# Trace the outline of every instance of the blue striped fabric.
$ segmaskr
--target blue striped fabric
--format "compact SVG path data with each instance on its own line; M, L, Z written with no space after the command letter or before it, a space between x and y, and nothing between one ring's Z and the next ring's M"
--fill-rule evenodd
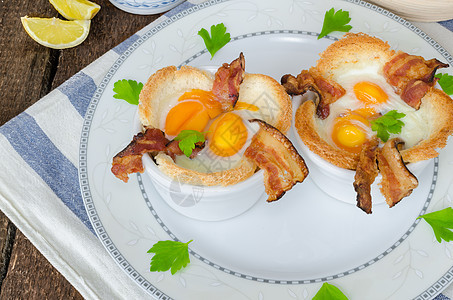
M81 71L76 74L67 81L57 88L67 96L75 108L80 114L83 118L85 116L88 105L97 88L95 84L93 79Z
M451 31L453 31L453 19L451 20L449 20L440 22L438 23L445 27Z
M43 131L32 117L26 113L22 113L8 122L0 128L0 133L4 135L15 150L24 160L42 179L74 214L94 233L94 232L85 209L78 182L78 170L57 148Z
M440 294L437 296L432 300L450 300L450 298L442 294Z

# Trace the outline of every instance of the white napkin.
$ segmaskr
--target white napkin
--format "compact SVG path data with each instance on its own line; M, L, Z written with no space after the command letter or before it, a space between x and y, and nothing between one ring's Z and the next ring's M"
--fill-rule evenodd
M23 113L10 121L0 128L0 175L0 208L43 254L69 281L87 299L142 299L151 297L132 280L112 259L96 237L90 224L85 210L79 188L77 171L79 152L79 144L84 114L94 91L117 58L144 32L179 11L201 1L193 0L184 3L149 25L115 48L111 50L32 106ZM417 23L417 25L441 44L444 48L453 54L453 33L438 24ZM452 298L453 287L444 292Z

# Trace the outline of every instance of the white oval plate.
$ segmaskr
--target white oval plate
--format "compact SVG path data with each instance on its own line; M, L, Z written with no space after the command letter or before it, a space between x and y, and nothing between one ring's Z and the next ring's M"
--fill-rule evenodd
M113 176L110 171L112 157L129 143L132 137L134 116L138 107L113 98L113 83L121 79L132 79L145 82L151 73L167 65L219 66L236 58L242 50L246 56L246 72L267 74L278 80L286 73L296 74L315 64L318 56L340 33L317 41L325 11L332 7L349 11L354 32L365 32L389 41L393 48L430 58L435 57L450 64L453 59L443 48L413 25L393 14L362 1L299 1L295 0L225 1L212 0L181 12L146 32L114 64L90 103L82 134L80 149L80 178L83 196L88 214L99 238L113 258L138 284L156 298L201 299L311 299L326 280L339 287L349 299L430 299L443 290L453 279L453 244L435 241L432 229L423 221L415 220L420 214L450 206L453 198L452 179L453 151L451 143L429 167L429 171L420 178L420 185L413 194L391 209L383 205L375 205L372 215L366 215L357 207L330 198L314 185L310 178L295 187L276 203L266 203L265 198L245 213L235 218L220 222L202 222L186 218L173 211L157 194L146 175L132 177L126 185ZM190 245L191 263L175 275L148 271L151 255L146 252L156 241L169 239L185 241L194 239ZM211 60L197 31L221 22L225 24L233 40L219 51Z

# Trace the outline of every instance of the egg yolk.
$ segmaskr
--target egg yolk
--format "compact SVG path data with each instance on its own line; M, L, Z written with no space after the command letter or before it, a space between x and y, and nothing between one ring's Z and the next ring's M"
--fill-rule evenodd
M361 111L359 113L351 112L346 115L342 117L336 117L332 132L332 139L335 144L340 148L347 151L354 153L359 153L361 149L362 144L367 140L367 135L365 127L369 127L369 123L366 118L359 114Z
M215 154L219 156L226 157L231 156L238 152L245 144L247 140L248 132L244 123L240 117L233 113L227 113L214 121L208 129L207 139L209 142L209 149Z
M189 92L186 92L178 98L178 104L171 109L167 115L165 123L165 132L169 135L173 136L178 135L181 130L192 130L203 131L207 125L210 119L214 118L222 112L221 104L215 99L215 95L210 91L206 91L199 89L194 89Z
M165 125L165 131L168 135L172 136L176 136L183 130L192 130L203 131L210 119L208 111L201 102L188 100L179 103L171 109L167 115Z
M206 108L211 119L215 118L217 116L222 113L222 110L221 103L215 99L215 96L212 91L207 91L199 89L193 89L193 90L189 92L185 92L184 94L179 97L178 101L191 100L197 100L201 102Z
M383 91L381 87L371 82L366 81L362 81L354 85L353 91L355 95L358 100L365 104L379 104L387 102L389 96Z

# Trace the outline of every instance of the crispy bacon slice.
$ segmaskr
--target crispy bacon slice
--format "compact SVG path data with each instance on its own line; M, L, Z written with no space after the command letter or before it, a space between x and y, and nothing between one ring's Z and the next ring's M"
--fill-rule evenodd
M134 136L130 144L117 154L114 156L111 170L114 175L125 182L129 181L128 175L137 172L143 173L144 169L142 162L142 155L148 152L165 150L166 146L169 142L167 138L165 138L164 134L161 130L154 128L147 128L144 133L141 132Z
M281 83L289 95L301 95L308 91L314 92L318 95L317 112L318 117L322 119L327 118L330 113L330 104L333 103L345 94L344 88L337 83L326 79L313 69L308 70L310 71L304 70L296 77L289 74L285 75L281 78Z
M256 163L257 166L264 170L264 180L266 193L268 194L268 203L279 199L298 182L302 182L308 175L308 169L303 159L298 153L289 139L274 127L259 119L254 119L249 121L259 123L260 129L254 136L250 145L245 152L244 156Z
M366 142L363 146L359 157L359 161L356 170L355 176L355 180L353 184L354 188L357 193L357 206L361 209L368 214L372 214L372 208L371 185L374 181L378 174L377 159L376 161L379 142L377 139L373 139Z
M416 109L420 108L421 100L431 87L433 87L437 80L434 76L438 68L448 67L449 65L441 62L436 59L425 60L423 57L408 54L400 51L394 58L385 64L383 69L387 82L396 88L396 92L407 104Z
M176 155L183 155L183 153L179 147L179 141L169 141L161 130L154 128L146 128L146 130L135 135L131 143L116 155L114 156L111 170L114 175L125 182L129 181L128 175L137 172L143 173L144 169L142 162L142 158L143 154L153 152L158 152L162 151L174 159ZM192 153L191 157L193 157L204 147L204 143L198 143Z
M410 195L413 189L418 186L418 180L407 168L398 149L399 145L403 144L403 141L395 137L394 139L388 140L378 152L377 158L379 170L382 176L381 187L381 191L384 196L389 207L393 207L396 204L403 198Z
M245 59L243 54L241 51L239 58L238 58L229 64L225 63L217 70L214 81L212 91L218 100L222 105L223 111L231 111L235 105L238 100L239 96L239 86L242 82L244 77L245 69Z

